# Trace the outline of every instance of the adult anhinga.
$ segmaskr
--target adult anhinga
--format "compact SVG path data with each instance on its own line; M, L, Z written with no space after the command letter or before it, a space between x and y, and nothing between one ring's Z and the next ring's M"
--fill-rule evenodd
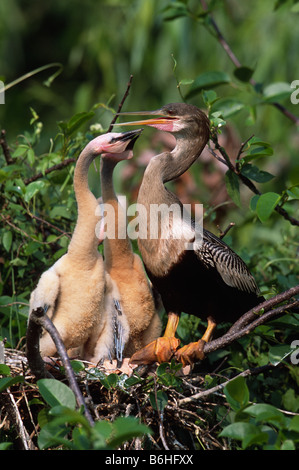
M178 198L163 185L182 175L200 155L209 139L209 120L203 112L193 105L174 103L163 106L159 111L124 113L119 114L138 114L155 116L149 119L119 125L146 125L173 133L176 138L176 147L170 152L164 152L152 158L145 171L138 197L138 203L146 208L146 220L139 219L140 224L147 224L147 237L138 239L138 244L149 278L160 294L168 317L168 321L164 335L132 356L131 362L137 364L168 361L173 355L185 365L202 359L204 342L209 341L216 326L220 322L233 321L260 302L256 283L244 262L226 244L204 228L202 240L196 234L195 224L192 228L182 223L182 215L174 216L165 221L161 220L161 232L165 236L154 239L150 239L150 209L153 204L179 205L183 214L183 207ZM202 338L198 341L185 346L178 350L179 342L175 335L181 311L208 320L208 326ZM186 242L193 243L193 250L186 249ZM172 235L177 231L181 230L182 236L178 238Z
M37 308L43 308L56 327L67 350L79 348L82 358L93 361L112 357L115 348L113 325L113 317L115 310L113 299L113 289L107 281L105 274L103 256L98 252L99 239L96 233L96 228L101 219L101 215L98 209L98 201L90 190L88 183L88 170L93 160L101 154L107 157L111 154L111 158L126 159L132 156L132 144L140 134L140 130L123 133L110 133L97 137L87 144L81 153L76 164L74 176L74 187L78 211L78 217L74 232L66 254L59 259L53 266L42 274L36 288L32 293L30 299L30 313ZM40 340L40 351L42 356L53 356L56 352L56 348L49 334L44 332ZM118 319L119 323L125 321L124 315Z
M113 185L113 174L115 167L119 161L123 160L123 155L110 152L101 156L101 188L103 209L107 208L105 222L107 232L104 242L104 257L105 271L118 294L119 300L119 316L124 315L127 321L126 331L119 331L120 342L124 343L121 339L124 334L128 341L124 348L124 354L128 357L161 335L161 323L160 318L156 310L151 288L147 279L143 264L139 256L134 253L127 232L127 225L126 208L122 206L117 197ZM116 358L121 361L122 357Z

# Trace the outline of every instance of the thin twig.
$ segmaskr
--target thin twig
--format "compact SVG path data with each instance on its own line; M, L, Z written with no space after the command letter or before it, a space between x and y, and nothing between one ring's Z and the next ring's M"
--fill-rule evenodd
M54 171L59 170L63 168L76 161L76 158L69 158L65 160L47 169L46 169L44 173L40 172L36 174L31 177L24 180L24 184L27 185L32 182L44 177L46 175Z
M20 415L19 410L12 393L11 394L10 389L8 389L8 395L10 399L15 415L18 429L18 434L22 442L24 450L31 450L35 448L23 423L22 419Z
M60 235L55 238L57 239L48 242L44 242L37 239L30 235L22 229L18 227L9 220L9 217L11 216L5 216L4 214L0 213L0 216L5 223L6 223L15 230L22 234L26 237L42 245L50 245L57 242L59 239L66 235L66 236L68 235L64 232Z
M49 226L58 231L64 235L68 238L71 239L71 235L67 232L66 232L55 225L42 218L35 215L30 212L28 213L30 217L40 222Z
M228 233L231 228L235 226L235 223L234 222L230 222L228 226L222 231L219 226L217 227L220 233L219 232L219 237L220 239L224 238L224 236Z
M118 116L117 115L121 110L126 99L129 94L130 89L131 87L133 76L134 75L131 75L128 83L127 86L126 90L120 103L116 114L113 118L111 122L107 132L111 132L113 128L113 126L116 121Z
M162 443L165 450L169 450L169 448L166 441L164 433L163 422L163 410L161 410L160 411L158 402L157 391L156 379L154 376L154 389L155 401L158 415L159 419L159 432Z
M224 389L228 384L234 380L239 377L246 377L259 374L265 370L269 369L269 367L276 367L271 364L266 364L268 365L263 366L253 369L248 369L238 374L232 378L218 385L207 390L201 391L189 397L186 397L178 401L179 406L183 405L199 400L203 399L212 394L214 394Z

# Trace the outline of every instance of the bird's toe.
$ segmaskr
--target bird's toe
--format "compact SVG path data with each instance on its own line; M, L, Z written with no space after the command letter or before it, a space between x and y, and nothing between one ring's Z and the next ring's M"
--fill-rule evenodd
M138 351L134 353L130 359L131 364L143 365L150 364L157 362L161 363L164 362L169 362L179 346L180 341L174 337L159 337L157 339Z

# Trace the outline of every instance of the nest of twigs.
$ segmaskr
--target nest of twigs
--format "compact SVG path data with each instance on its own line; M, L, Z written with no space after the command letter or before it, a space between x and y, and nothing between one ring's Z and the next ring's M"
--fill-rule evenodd
M235 378L219 377L209 371L209 375L216 377L216 385L207 387L205 383L204 364L187 372L176 370L176 376L180 375L176 384L166 383L158 376L157 365L134 369L131 373L139 379L128 387L121 387L121 379L113 386L109 386L100 378L90 376L88 366L75 375L66 351L57 331L49 318L41 309L31 314L28 325L26 341L26 353L16 350L5 349L5 362L10 368L12 376L22 376L24 380L3 390L0 399L0 436L13 440L15 449L37 449L37 437L40 431L38 420L39 412L45 407L36 382L38 378L48 377L49 373L39 353L39 338L42 327L50 333L57 348L59 360L63 367L63 372L60 366L51 368L51 376L66 383L74 392L79 407L83 407L85 415L91 425L100 420L112 421L121 416L133 416L151 429L152 434L122 444L122 449L185 450L209 449L214 450L226 448L226 441L218 437L222 422L230 410L223 392L225 385ZM280 315L288 309L298 307L299 301L290 299L299 292L299 285L261 304L264 313L258 315L253 310L244 315L222 336L205 345L205 354L224 347L270 319ZM244 377L258 374L273 365L269 365L252 369L248 369L237 375ZM162 408L158 406L157 393L167 395ZM100 369L104 377L112 373L111 368L107 369L102 365ZM125 374L121 368L114 371L120 377ZM276 305L287 300L288 304Z
M221 392L204 397L200 400L192 400L194 394L204 392L205 388L203 375L198 372L193 372L185 376L180 377L180 390L170 387L164 387L169 400L162 412L154 408L149 398L149 389L156 391L156 383L155 370L157 366L138 370L143 376L143 381L124 390L119 387L107 389L100 380L88 379L85 371L76 375L76 379L89 411L94 421L103 420L113 422L118 416L133 416L152 430L152 434L124 443L120 449L125 450L195 450L201 448L214 450L225 448L225 444L217 438L220 423L213 420L215 408L225 403L225 397ZM38 450L37 439L40 428L38 421L38 415L44 406L36 384L36 378L30 371L25 353L15 350L5 349L5 363L10 366L12 376L24 376L24 382L12 386L1 393L0 400L0 433L9 435L9 440L14 442L14 449ZM59 367L50 369L55 378L68 384L68 381Z

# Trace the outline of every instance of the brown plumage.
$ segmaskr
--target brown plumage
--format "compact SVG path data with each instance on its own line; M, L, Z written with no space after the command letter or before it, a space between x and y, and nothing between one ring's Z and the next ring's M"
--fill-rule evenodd
M162 219L159 239L138 239L138 244L149 278L160 294L168 316L168 322L164 336L137 353L130 360L134 363L147 363L168 360L174 355L185 364L203 358L203 341L209 341L217 324L224 321L233 321L261 301L255 281L244 262L226 244L204 228L202 240L195 223L191 228L183 222L183 206L177 197L165 187L165 183L174 179L184 173L201 154L209 138L209 121L205 114L195 106L177 103L173 103L153 112L124 113L156 116L151 119L128 123L124 125L147 125L173 133L176 138L176 147L170 152L165 152L152 158L146 169L138 196L138 203L144 205L149 216L151 204L166 204L167 208L174 204L180 208L179 214L167 220ZM179 341L174 337L181 312L192 314L208 320L208 327L202 339L176 351ZM181 229L181 235L178 239L171 235L171 229L176 236ZM151 227L147 216L147 230L149 236ZM192 249L186 249L186 242L192 245Z
M152 292L140 257L134 253L127 232L126 208L121 205L116 196L113 185L113 172L115 167L120 160L119 156L108 153L107 155L103 154L101 160L101 184L103 208L107 207L105 220L107 235L104 240L104 260L106 273L119 295L119 318L124 315L127 322L127 331L122 332L128 339L124 348L124 355L129 356L161 335L161 321L156 311ZM129 147L133 144L133 140L130 141Z
M99 239L96 233L96 228L100 221L101 217L97 200L90 190L88 184L88 170L93 160L99 155L105 153L106 157L110 153L120 159L126 159L132 152L126 148L131 141L141 132L129 132L127 133L111 133L100 136L94 139L83 149L76 163L74 178L74 187L78 209L78 216L76 226L67 253L63 256L50 268L42 274L36 288L31 294L30 303L30 313L39 307L43 308L47 314L51 318L68 350L75 348L82 358L95 362L101 359L113 357L115 347L113 325L112 319L115 311L114 298L115 293L106 278L105 274L103 257L98 250ZM49 334L44 332L40 340L40 351L42 356L53 356L56 352L56 347Z

